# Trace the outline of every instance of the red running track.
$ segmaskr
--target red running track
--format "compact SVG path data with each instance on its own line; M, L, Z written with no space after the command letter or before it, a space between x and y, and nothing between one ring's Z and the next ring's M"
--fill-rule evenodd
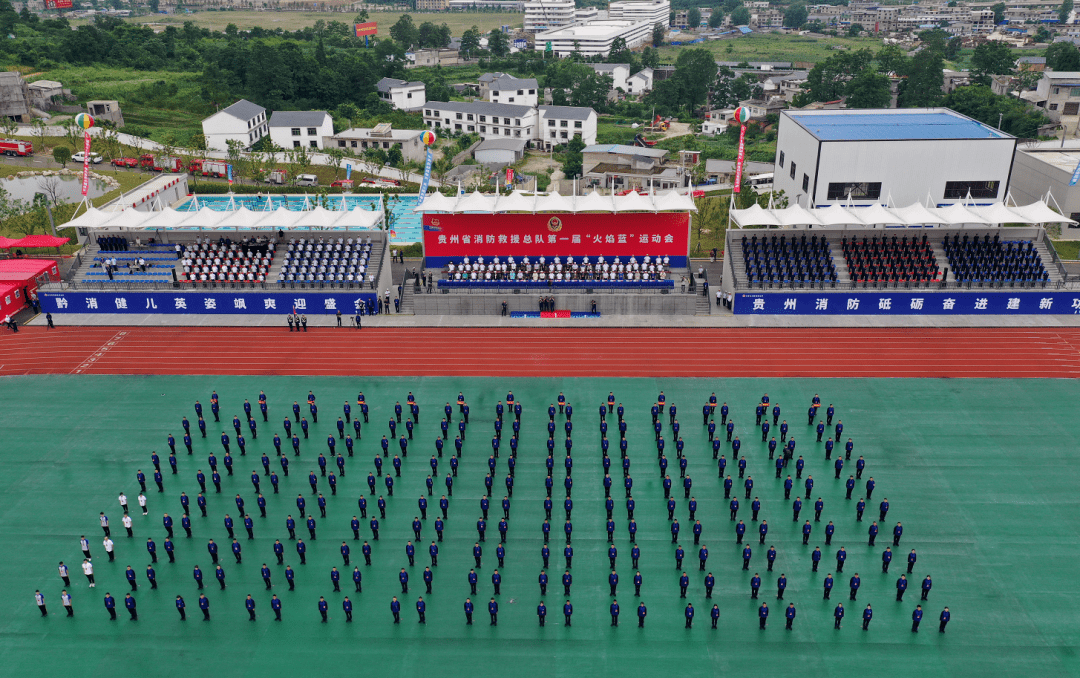
M1080 328L872 328L802 328L675 329L665 328L372 328L363 330L324 328L298 334L275 328L189 328L63 327L50 331L33 326L13 335L5 331L0 347L0 375L43 374L172 374L437 376L728 377L769 377L1074 378L1080 376Z

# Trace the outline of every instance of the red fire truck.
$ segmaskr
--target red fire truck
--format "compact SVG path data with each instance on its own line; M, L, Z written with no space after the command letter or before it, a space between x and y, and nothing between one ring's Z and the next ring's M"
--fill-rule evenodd
M31 142L15 140L5 139L0 141L0 153L9 156L26 156L33 155L33 147Z

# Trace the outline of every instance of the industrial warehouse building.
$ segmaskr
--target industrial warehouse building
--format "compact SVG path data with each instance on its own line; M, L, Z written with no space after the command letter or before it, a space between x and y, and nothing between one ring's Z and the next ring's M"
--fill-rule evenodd
M833 203L910 205L915 202L943 205L967 201L982 204L1003 200L1008 190L1017 140L1012 136L948 109L932 109L783 111L780 117L774 175L774 189L784 191L791 204L806 207Z

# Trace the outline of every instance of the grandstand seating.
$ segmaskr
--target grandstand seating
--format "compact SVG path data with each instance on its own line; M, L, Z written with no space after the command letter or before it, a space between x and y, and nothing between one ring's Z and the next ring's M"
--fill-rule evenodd
M759 237L755 234L750 237L742 236L743 267L748 280L752 283L786 284L832 282L837 281L837 274L829 243L824 236L790 235Z
M1014 283L1045 284L1050 277L1033 242L1029 240L1001 240L999 235L984 234L983 237L954 234L944 240L944 250L957 281L971 283Z
M540 257L534 260L527 257L518 260L513 257L502 258L466 257L448 263L443 275L446 288L459 288L486 284L490 287L519 286L523 289L537 289L550 286L591 288L611 286L672 287L668 258L643 256L640 261L635 257L578 257L564 257ZM659 285L645 285L645 283L663 283Z
M275 254L273 245L265 242L260 243L250 242L238 244L223 240L212 242L206 241L185 245L180 265L184 268L180 280L186 282L194 282L219 281L256 283L265 281Z
M121 236L106 236L97 238L99 243L103 243L111 249L98 251L97 255L92 257L90 265L80 278L82 282L125 284L132 283L167 282L172 280L172 272L177 262L173 245L151 243L147 244L137 243L133 248L128 239ZM140 264L140 259L145 265L145 271ZM113 274L110 281L109 268Z
M637 280L555 280L551 281L511 280L440 280L436 282L441 289L520 289L528 291L543 291L552 288L563 290L582 289L672 289L675 281L669 280L651 280L647 281Z
M884 283L937 282L940 278L940 269L932 246L928 241L927 235L923 234L921 239L915 236L870 236L842 237L842 247L851 281L857 283Z
M374 284L376 271L369 267L372 251L371 239L331 238L327 241L320 237L317 241L313 238L290 241L286 247L282 268L277 277L277 283L306 282L310 283L323 282L345 284L368 282Z

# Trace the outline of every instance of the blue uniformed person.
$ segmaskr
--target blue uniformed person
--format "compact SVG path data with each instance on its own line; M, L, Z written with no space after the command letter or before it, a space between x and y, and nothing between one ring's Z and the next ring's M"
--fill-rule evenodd
M494 598L491 598L488 605L489 612L490 618L490 625L493 626L497 625L498 604Z

